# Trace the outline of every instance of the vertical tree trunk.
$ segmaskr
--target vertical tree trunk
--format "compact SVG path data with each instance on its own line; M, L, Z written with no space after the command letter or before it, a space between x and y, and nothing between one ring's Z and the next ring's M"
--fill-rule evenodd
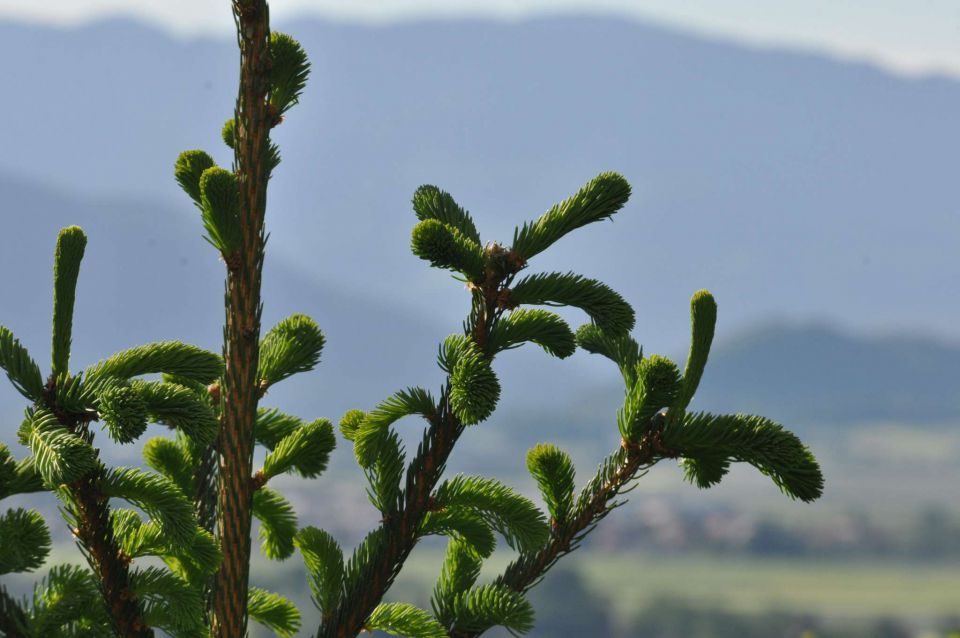
M265 0L233 0L241 55L240 86L236 109L235 168L239 177L242 245L237 254L227 258L226 319L224 337L225 376L222 390L223 420L219 442L220 460L219 495L219 537L225 557L214 584L212 630L216 638L245 638L247 622L247 598L251 545L253 434L259 395L258 372L261 300L260 296L264 243L263 225L269 174L268 156L270 121L267 100L269 89L269 13Z

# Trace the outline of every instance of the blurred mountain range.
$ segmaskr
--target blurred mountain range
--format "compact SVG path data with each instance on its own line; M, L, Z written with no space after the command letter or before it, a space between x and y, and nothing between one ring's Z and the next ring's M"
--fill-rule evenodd
M276 135L285 156L271 189L265 325L295 311L315 315L330 339L319 371L273 391L270 400L294 411L336 417L348 407L370 407L387 394L412 383L434 388L442 380L433 361L438 341L458 329L468 301L461 285L409 255L410 195L421 182L438 183L472 211L487 239L509 240L514 225L535 216L602 170L619 170L634 184L634 197L612 226L599 224L580 231L531 264L534 269L573 270L600 278L622 292L638 309L637 334L648 352L683 353L688 332L687 303L692 291L709 287L720 300L719 346L697 404L710 409L747 409L805 423L908 419L937 424L959 416L960 297L950 292L959 275L955 159L960 140L960 84L947 78L903 79L867 66L777 50L753 49L612 19L556 18L515 23L437 22L371 27L303 20L280 26L302 40L313 61L313 82ZM79 289L75 361L79 365L137 343L176 337L218 349L222 316L222 268L202 238L198 215L173 182L171 166L179 150L202 147L229 164L218 130L233 108L236 56L231 39L179 39L137 23L117 20L66 30L12 23L0 24L0 51L9 98L1 101L0 189L5 238L0 256L0 318L45 360L51 257L57 227L83 224L91 238ZM505 356L503 419L531 422L530 439L577 428L603 405L611 423L620 395L614 370L583 354L559 363L529 348ZM15 418L19 403L4 389L1 416Z

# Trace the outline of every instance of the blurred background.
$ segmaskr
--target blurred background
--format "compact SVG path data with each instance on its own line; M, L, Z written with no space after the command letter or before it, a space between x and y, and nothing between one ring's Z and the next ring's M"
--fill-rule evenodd
M720 302L716 344L694 408L761 413L781 421L808 441L827 473L826 495L812 506L790 502L751 468L738 468L718 488L700 492L666 462L655 468L582 549L561 563L536 591L539 637L605 636L650 638L946 636L960 631L960 341L958 162L960 143L960 6L951 0L816 1L520 0L275 0L274 25L301 40L313 62L313 76L301 103L275 132L284 157L270 188L264 325L297 311L316 317L329 340L319 369L272 389L263 403L311 418L365 409L406 385L440 386L436 344L459 328L469 303L462 285L410 255L411 195L420 183L438 184L472 212L485 239L510 242L514 226L535 217L603 170L618 170L634 185L634 196L612 224L595 224L564 239L530 266L532 270L573 270L609 283L638 309L636 336L646 350L682 359L687 348L689 296L708 287ZM79 223L90 237L78 291L73 364L79 368L122 348L154 340L179 339L220 350L223 268L201 236L200 216L172 179L173 161L181 150L201 147L229 165L219 129L233 111L238 66L228 1L0 0L0 237L0 322L13 330L41 362L48 357L52 254L57 228ZM493 474L535 497L524 466L525 451L538 441L553 441L573 453L583 480L619 441L615 419L622 395L616 369L583 353L559 362L530 347L505 354L496 366L505 390L493 419L466 432L449 470ZM283 484L305 524L320 525L351 546L377 521L349 446L341 440L330 471L317 481ZM389 595L425 606L442 557L443 544L423 543ZM297 557L280 564L256 559L253 581L298 599L308 628L317 626ZM0 439L22 455L14 434L25 406L5 383L0 391ZM51 499L33 499L59 533L55 560L80 561ZM138 464L138 446L109 446L108 463ZM491 577L511 559L504 549L489 562ZM7 579L13 589L27 592L35 575ZM420 422L398 424L411 442L419 438Z

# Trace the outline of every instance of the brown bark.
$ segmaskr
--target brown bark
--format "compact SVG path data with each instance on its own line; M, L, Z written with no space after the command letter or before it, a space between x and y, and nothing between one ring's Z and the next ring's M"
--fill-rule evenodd
M77 527L75 533L102 587L107 608L118 636L122 638L152 638L155 632L143 622L142 612L136 596L130 587L129 562L121 553L116 544L109 516L108 498L99 489L98 484L103 474L103 469L100 465L95 471L69 486L76 509Z
M223 563L215 578L213 596L212 635L218 638L242 638L246 635L252 505L251 481L254 443L254 427L259 395L258 371L261 303L260 294L264 244L263 224L269 175L268 152L271 121L267 104L269 85L269 15L266 0L234 0L241 58L240 87L236 109L235 164L240 186L240 218L242 241L240 250L224 259L228 265L224 348L225 372L222 390L223 415L219 442L219 516L218 535L223 551Z

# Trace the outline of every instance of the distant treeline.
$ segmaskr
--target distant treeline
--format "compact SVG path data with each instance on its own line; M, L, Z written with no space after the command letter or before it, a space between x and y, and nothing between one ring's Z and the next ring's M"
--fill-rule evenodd
M694 551L767 557L901 558L915 560L935 560L960 558L960 520L956 514L943 508L930 507L909 519L893 523L858 514L824 519L801 527L792 522L752 517L744 512L730 511L721 512L668 510L649 520L641 516L633 521L610 525L602 537L602 547L609 550L652 549L658 552L681 552Z

